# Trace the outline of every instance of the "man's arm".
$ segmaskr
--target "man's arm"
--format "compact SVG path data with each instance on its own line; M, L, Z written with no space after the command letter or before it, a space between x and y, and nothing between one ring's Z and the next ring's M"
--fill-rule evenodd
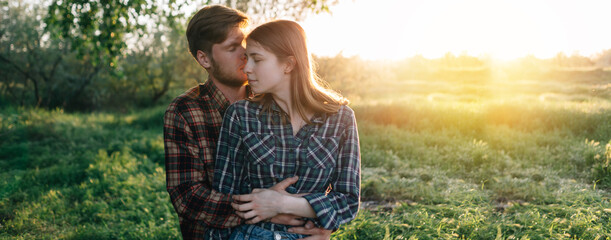
M168 109L164 117L164 136L167 189L176 212L182 217L194 221L200 221L210 227L219 228L227 228L236 226L240 224L241 220L234 212L230 204L232 201L231 196L227 194L223 194L213 190L211 184L208 183L206 173L202 165L204 164L199 158L199 145L194 138L192 130L182 115Z

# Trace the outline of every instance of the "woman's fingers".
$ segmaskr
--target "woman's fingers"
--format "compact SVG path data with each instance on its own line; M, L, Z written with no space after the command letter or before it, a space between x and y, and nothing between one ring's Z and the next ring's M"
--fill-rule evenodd
M258 216L254 217L254 218L247 221L245 222L248 224L255 224L263 220L260 216Z
M244 195L233 195L233 199L238 201L245 202L249 202L253 200L253 195L251 194L246 194Z
M244 219L245 217L244 218L245 212L243 212L235 211L236 215L240 216L239 217Z
M299 178L298 176L293 176L293 177L285 179L270 188L272 190L278 191L280 192L285 191L286 188L291 185L297 182Z
M253 209L253 205L252 202L247 202L249 203L239 204L235 203L231 203L231 205L234 209L238 211L245 212Z
M235 212L238 216L244 219L250 219L258 215L257 214L254 210L252 210L250 211L245 212L241 211L243 212L237 211Z

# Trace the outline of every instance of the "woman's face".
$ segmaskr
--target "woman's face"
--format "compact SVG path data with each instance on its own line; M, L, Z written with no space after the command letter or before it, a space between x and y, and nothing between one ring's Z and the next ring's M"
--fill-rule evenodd
M273 52L268 51L255 41L247 41L246 51L247 61L244 71L247 75L249 84L254 93L259 94L266 93L279 94L284 91L289 91L290 72L285 72L287 68L286 63L280 62Z

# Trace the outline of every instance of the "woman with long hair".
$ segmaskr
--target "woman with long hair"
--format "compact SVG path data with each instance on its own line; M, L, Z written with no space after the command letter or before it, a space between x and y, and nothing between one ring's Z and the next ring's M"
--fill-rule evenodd
M245 223L233 230L232 238L263 239L267 238L298 239L306 236L287 232L288 226L265 221L278 214L288 214L312 219L319 227L334 231L357 216L360 197L360 152L356 122L354 112L347 105L348 101L338 93L329 89L326 83L317 77L307 45L305 32L297 22L280 20L266 23L253 30L246 38L247 63L244 69L254 96L249 99L236 102L226 110L219 140L215 165L214 188L221 192L233 194L238 203L232 204L237 214L246 219ZM298 181L286 189L284 193L266 189L283 180L295 176L299 177Z

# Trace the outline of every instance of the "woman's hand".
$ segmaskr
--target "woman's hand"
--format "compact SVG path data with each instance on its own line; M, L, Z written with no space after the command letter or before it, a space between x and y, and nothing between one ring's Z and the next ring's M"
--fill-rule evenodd
M265 189L254 189L251 194L241 195L234 195L233 199L241 203L240 204L232 203L232 207L236 210L237 215L245 219L253 218L247 223L251 224L274 217L279 213L278 202L281 195L290 195L285 189L298 181L298 176L293 176L295 177L288 178L278 183L267 190ZM278 221L283 221L285 218L279 218Z
M232 203L232 207L236 210L236 214L242 218L247 219L246 224L253 224L261 221L266 220L279 214L290 214L303 217L316 218L316 214L306 199L301 197L308 194L290 194L284 191L279 192L279 191L267 189L254 189L251 194L241 195L234 195L233 199L241 203Z
M314 218L316 216L308 202L303 197L309 193L295 194L290 194L284 189L298 181L298 177L294 175L294 177L286 179L279 183L268 189L254 189L251 194L239 195L234 195L233 199L239 203L231 203L232 207L236 210L237 215L247 220L246 224L252 224L269 219L279 214L290 214L298 216Z
M241 195L234 195L233 199L239 202L245 202L241 204L231 203L232 207L236 210L236 214L242 218L247 219L246 224L253 224L273 217L281 213L282 201L284 197L290 195L283 190L282 193L274 190L266 189L254 189L251 194Z

